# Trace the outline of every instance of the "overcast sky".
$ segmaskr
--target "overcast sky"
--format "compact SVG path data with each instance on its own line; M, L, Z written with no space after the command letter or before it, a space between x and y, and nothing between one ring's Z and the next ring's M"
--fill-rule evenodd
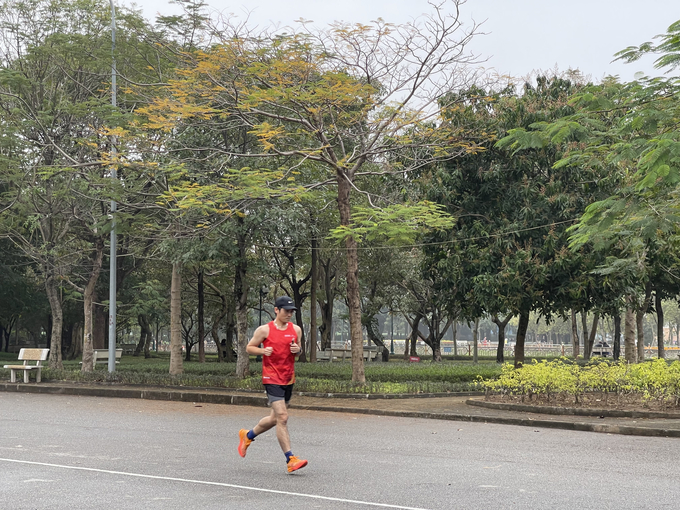
M614 53L631 45L638 45L665 31L669 25L680 18L680 0L468 0L462 7L462 18L468 26L473 21L484 22L481 29L487 35L478 35L469 48L486 60L483 66L499 73L522 77L536 70L550 70L556 67L560 70L577 69L597 80L609 74L618 75L624 81L632 80L636 72L660 76L660 71L654 70L650 59L631 64L611 63ZM314 21L316 25L325 25L336 20L367 23L379 17L389 22L400 23L413 19L430 10L427 0L205 0L212 9L225 13L232 13L244 19L250 14L250 24L264 27L272 24L291 25L300 18ZM139 4L148 18L154 18L158 14L178 13L177 7L164 0L139 0ZM130 6L129 0L116 0Z

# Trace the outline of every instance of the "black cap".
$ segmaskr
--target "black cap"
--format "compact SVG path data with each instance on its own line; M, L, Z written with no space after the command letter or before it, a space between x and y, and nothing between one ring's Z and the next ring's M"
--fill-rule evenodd
M279 309L291 310L295 310L297 309L294 302L290 297L286 296L281 296L276 299L274 306Z

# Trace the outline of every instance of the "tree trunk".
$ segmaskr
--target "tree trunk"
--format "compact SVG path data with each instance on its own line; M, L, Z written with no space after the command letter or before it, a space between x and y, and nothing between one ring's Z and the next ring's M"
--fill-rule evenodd
M150 350L151 348L153 334L152 336L152 330L149 322L147 319L146 324L146 341L144 345L144 355L145 359L151 358Z
M637 336L637 348L638 362L642 362L645 358L644 347L644 317L647 312L648 311L651 299L651 282L647 281L645 285L645 297L641 307L636 314Z
M638 362L642 362L645 358L644 347L644 320L645 312L641 311L637 311L635 319L636 319L637 335L637 352Z
M458 356L457 341L457 324L455 320L454 319L452 326L452 335L453 341L454 357Z
M368 338L371 343L381 348L381 361L383 358L383 354L386 349L385 343L381 333L380 334L377 318L374 316L369 316L365 315L363 321L365 325L367 333Z
M180 263L175 262L172 267L170 317L170 360L169 375L179 375L183 373L182 344L181 317L181 268Z
M139 314L137 318L138 318L138 323L140 327L140 338L133 354L133 356L139 356L143 351L145 358L150 358L150 345L152 334L149 321L147 315L143 314Z
M211 332L212 338L217 348L218 358L218 362L222 362L224 359L223 349L219 337L219 325L226 315L228 310L228 305L226 297L216 286L205 280L205 284L209 286L218 296L221 302L221 306L219 314L216 318L213 317Z
M417 349L417 344L419 336L419 323L422 319L422 316L420 316L417 323L415 328L412 331L410 342L410 356L418 356Z
M589 355L587 351L588 339L589 336L588 333L587 314L584 310L581 314L582 329L583 347L583 355L585 359L588 359Z
M352 356L352 383L365 383L365 378L363 355L363 335L361 319L361 306L358 276L358 253L356 240L349 235L345 240L347 269L346 284L346 293L349 311L350 332ZM348 227L351 223L350 198L351 190L350 177L345 171L338 169L337 177L338 189L338 207L340 218L340 224Z
M296 319L296 323L301 329L301 337L299 340L301 349L298 357L298 361L303 363L307 361L307 352L306 345L307 341L305 333L305 329L303 325L302 312L302 300L294 298L296 305L296 309L295 313ZM293 293L297 298L298 294L297 289Z
M584 350L586 354L585 358L590 359L592 355L593 348L595 336L596 336L599 319L599 311L594 314L591 330L588 336L587 343L586 347L585 345Z
M410 335L406 336L405 343L404 359L408 359L410 354L412 356L417 356L416 346L419 333L419 325L423 317L420 313L416 313L413 321L412 322L407 319L407 321L411 327Z
M637 352L635 338L635 313L632 308L628 307L625 312L624 323L624 337L625 353L624 353L626 362L631 363L637 363ZM629 305L632 300L629 298Z
M318 281L323 282L323 301L317 299L321 316L321 324L319 328L321 335L321 350L326 350L331 348L333 329L333 318L335 295L336 294L334 286L335 276L335 271L332 259L318 261L319 263L322 274Z
M94 317L93 300L95 293L95 287L101 271L103 259L104 245L103 239L96 238L93 264L89 279L83 293L84 301L84 316L83 351L81 372L92 372L94 368L94 346L93 341Z
M49 368L59 370L63 369L62 352L62 336L63 314L62 304L60 298L54 275L50 274L45 280L46 291L51 311L51 325L49 363Z
M658 291L655 294L655 306L657 314L657 336L658 358L665 359L664 338L664 316L661 297Z
M505 329L509 321L513 317L510 313L505 319L501 321L495 314L492 318L493 322L497 325L498 329L498 344L497 349L496 362L500 364L504 362L504 356L505 334Z
M412 332L408 335L405 334L404 351L403 358L404 360L408 360L409 356L410 346L410 339L412 335Z
M247 330L248 326L247 321L247 308L239 306L236 313L237 325L237 356L236 373L238 378L245 378L250 375L249 366L249 356L246 351L248 341L247 334Z
M519 368L523 365L525 360L524 353L525 342L529 319L529 311L521 311L519 318L519 324L516 338L514 367Z
M434 362L442 362L441 349L441 342L447 331L454 319L450 318L443 321L443 315L441 310L434 309L431 316L431 320L427 321L427 325L429 330L429 334L425 341L431 348Z
M197 321L198 319L198 337L199 359L199 363L205 363L205 333L204 310L204 271L202 268L198 273L198 282L197 286L198 300Z
M225 337L226 361L231 363L235 361L235 354L234 343L236 331L236 302L231 298L228 302L228 307L225 324Z
M311 244L311 268L312 274L311 278L310 311L310 332L309 355L310 362L316 362L317 344L317 301L316 292L318 284L318 267L317 269L318 260L317 243L316 239L312 239Z
M577 320L576 313L574 309L572 309L571 312L572 341L572 354L575 360L577 359L580 353L579 350L579 338Z
M138 314L137 318L138 324L140 327L140 336L132 356L139 356L143 352L144 346L146 342L146 330L143 324L148 319L142 314Z
M621 337L621 318L618 312L614 316L614 330L613 353L613 360L618 361L620 357Z
M237 310L236 314L237 324L237 353L236 376L240 378L245 378L249 376L249 356L246 349L248 343L247 332L248 325L247 320L248 316L247 303L248 290L246 280L247 271L246 246L246 238L243 228L243 218L238 218L241 228L238 234L237 239L239 254L237 265L235 269L235 284L234 289L237 302Z
M320 328L321 336L321 350L326 350L331 348L332 344L332 339L333 329L332 325L333 317L333 301L327 301L323 303L319 303L322 321Z
M82 323L77 323L74 328L74 337L75 341L72 342L68 354L68 360L74 360L82 355L82 347L84 335L83 332L83 327Z
M105 307L98 303L99 299L95 288L93 296L94 307L93 332L93 349L104 349L107 347L108 325L108 315L106 312Z
M479 318L474 320L473 339L473 363L476 364L478 363L478 346L479 324Z

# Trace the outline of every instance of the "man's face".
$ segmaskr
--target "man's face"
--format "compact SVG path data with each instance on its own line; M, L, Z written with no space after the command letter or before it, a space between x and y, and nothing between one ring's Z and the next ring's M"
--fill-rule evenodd
M291 319L294 312L294 310L288 310L281 308L275 308L277 319L284 324L290 322Z

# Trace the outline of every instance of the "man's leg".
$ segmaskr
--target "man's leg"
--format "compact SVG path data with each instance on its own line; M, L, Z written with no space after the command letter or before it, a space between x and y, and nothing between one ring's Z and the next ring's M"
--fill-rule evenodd
M269 430L273 427L277 425L276 415L273 408L273 403L272 406L272 410L269 416L262 418L258 423L253 429L253 431L257 436Z
M269 416L262 418L254 428L250 432L246 429L241 429L239 432L239 441L238 452L241 457L245 457L248 448L256 436L265 432L275 426L277 422L276 420L276 416L273 409Z
M276 430L277 436L280 446L286 457L288 472L292 472L304 467L308 464L307 460L301 459L293 455L290 446L290 440L287 425L288 416L287 403L283 400L272 402L272 409L276 418Z
M288 413L286 404L284 400L279 400L271 403L272 415L269 416L274 418L274 423L276 426L276 433L278 441L284 453L289 452L290 450L290 440L287 428ZM254 429L256 433L260 433ZM271 426L267 429L268 431Z
M287 407L284 400L279 400L271 403L272 410L269 416L262 418L252 430L256 436L265 432L276 426L276 432L279 443L284 452L290 451L290 441L287 426L288 413L287 412ZM242 449L242 456L245 456L245 451L252 440L248 439L247 444Z

